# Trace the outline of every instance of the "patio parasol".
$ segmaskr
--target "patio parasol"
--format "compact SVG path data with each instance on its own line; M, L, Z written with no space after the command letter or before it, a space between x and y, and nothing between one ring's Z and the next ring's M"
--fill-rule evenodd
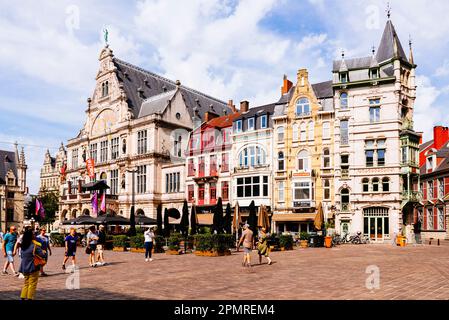
M314 226L316 230L322 230L324 219L324 215L321 201L318 206L317 212L315 217Z
M136 224L141 225L157 225L157 220L146 216L144 215L136 215L135 220Z
M99 224L104 224L123 225L130 225L130 221L124 217L119 215L106 214L102 214L104 215L101 215L96 218L94 223Z
M263 205L262 204L259 208L258 219L258 227L260 227L264 228L268 231L270 227L269 219L267 210L265 206Z

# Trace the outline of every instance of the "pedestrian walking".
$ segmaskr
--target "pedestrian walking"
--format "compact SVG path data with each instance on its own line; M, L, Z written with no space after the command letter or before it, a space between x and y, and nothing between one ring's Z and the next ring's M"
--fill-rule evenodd
M24 285L21 292L21 296L20 296L22 300L32 300L34 299L39 277L40 268L46 263L44 257L46 253L42 250L40 242L36 241L36 238L32 229L26 229L24 233L21 245L21 262L19 270L24 276Z
M253 233L250 229L248 224L245 224L243 228L244 230L238 244L238 248L243 243L244 254L243 261L242 265L244 266L251 267L251 256L250 256L253 244Z
M86 252L89 256L89 263L90 267L96 267L97 265L95 261L95 253L97 245L97 242L99 238L95 226L91 226L88 233L86 237L86 244L87 242Z
M97 264L102 266L106 264L105 260L104 259L104 252L106 241L106 236L105 227L102 225L99 226L97 245L96 244L97 254Z
M268 261L268 265L272 265L272 261L269 256L270 250L268 244L268 236L266 232L266 228L262 227L258 239L258 243L257 247L259 258L259 264L263 263L262 262L262 256L265 256Z
M17 227L15 226L11 226L10 229L9 233L7 233L4 237L2 244L2 251L5 258L7 258L4 265L2 272L3 276L8 274L7 270L9 266L14 276L19 276L19 273L15 271L14 263L14 259L15 253L14 251L17 240L18 235L17 234Z
M62 268L64 270L66 269L65 265L69 258L70 257L72 258L72 262L73 270L75 269L76 263L76 250L78 238L78 236L77 236L74 228L70 228L70 233L69 235L65 237L65 256L63 261Z
M24 232L29 229L31 230L31 226L27 226L23 228L17 238L16 245L15 243L13 254L15 256L19 256L21 259L21 245L23 238ZM19 272L18 278L20 279L24 279L24 275L23 274Z
M154 240L155 235L154 234L153 228L148 228L144 233L144 238L145 238L144 242L145 252L145 260L146 262L151 261L149 262L153 261L152 256L152 252Z
M49 238L46 234L46 230L45 227L42 227L39 232L39 235L36 236L36 240L40 242L41 246L41 248L45 253L45 261L48 262L48 256L53 254L52 253ZM40 275L43 276L47 276L47 275L44 271L44 267L43 265L40 269Z

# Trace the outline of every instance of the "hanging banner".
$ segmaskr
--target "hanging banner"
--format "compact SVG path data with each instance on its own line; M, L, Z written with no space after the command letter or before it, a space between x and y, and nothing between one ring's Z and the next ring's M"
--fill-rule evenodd
M88 175L92 180L95 176L94 167L94 159L89 158L86 162L86 167L87 169Z

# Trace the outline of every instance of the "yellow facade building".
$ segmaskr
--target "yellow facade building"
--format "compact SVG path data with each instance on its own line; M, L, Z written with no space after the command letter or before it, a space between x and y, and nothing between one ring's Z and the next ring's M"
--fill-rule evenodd
M273 118L274 124L274 152L276 161L274 179L275 186L273 216L273 229L278 232L288 231L293 233L304 231L310 232L314 230L313 222L319 205L323 207L325 218L332 218L334 200L333 179L333 124L334 114L332 81L313 84L309 83L308 70L300 69L297 74L296 86L285 77L282 89L282 96L277 104Z

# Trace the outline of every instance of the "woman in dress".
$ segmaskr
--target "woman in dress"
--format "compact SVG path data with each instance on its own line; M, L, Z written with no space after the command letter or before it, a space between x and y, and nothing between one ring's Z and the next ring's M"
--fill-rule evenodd
M269 256L269 252L270 250L268 244L268 236L265 228L261 228L257 247L259 256L259 264L263 263L262 262L262 256L266 257L268 261L268 265L272 265L272 261Z

